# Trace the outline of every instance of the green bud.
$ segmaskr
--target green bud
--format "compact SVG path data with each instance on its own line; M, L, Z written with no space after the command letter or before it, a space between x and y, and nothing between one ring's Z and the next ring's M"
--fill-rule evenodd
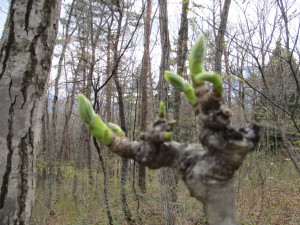
M166 109L165 105L163 101L161 101L159 107L159 113L158 114L159 118L164 118L166 114Z
M176 90L182 92L184 92L185 88L185 82L182 78L182 77L176 74L169 71L165 71L164 76L166 81L171 84L174 88Z
M189 56L189 66L192 79L194 76L195 75L202 72L203 70L203 63L206 53L206 48L205 39L203 34L201 34L196 41L191 50L191 52Z
M197 102L197 97L196 97L194 88L188 83L185 83L185 90L184 92L185 96L191 105L195 105Z
M165 78L169 84L170 83L177 91L184 92L185 96L189 102L190 104L195 105L197 101L197 98L195 94L194 88L180 76L169 71L165 71Z
M85 124L87 128L92 134L92 135L102 143L106 145L110 145L113 141L114 139L114 135L110 129L108 127L102 120L94 111L91 104L87 98L83 95L81 93L78 97L78 106L79 114L81 118Z
M95 114L92 106L90 102L83 94L79 94L78 99L78 108L79 114L84 123L90 125L93 123L94 114Z
M164 136L164 141L169 141L173 136L174 135L173 132L167 132Z
M119 137L124 137L125 135L124 131L121 129L121 127L116 124L112 123L108 123L108 127Z
M194 79L194 83L197 85L202 84L206 81L211 82L213 85L213 92L217 95L222 95L223 91L223 85L222 80L219 74L212 72L203 72L196 75L195 75Z
M94 122L91 126L87 126L88 130L91 132L94 137L102 143L106 145L110 145L113 141L114 139L114 135L110 129L108 127L96 113L94 117Z

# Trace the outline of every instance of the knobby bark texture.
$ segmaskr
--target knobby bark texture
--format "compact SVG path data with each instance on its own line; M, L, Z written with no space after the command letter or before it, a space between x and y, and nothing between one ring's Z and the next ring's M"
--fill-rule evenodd
M203 203L205 212L208 218L209 224L217 225L221 224L226 225L238 224L235 207L235 194L233 182L233 177L234 173L241 165L247 153L254 149L259 139L259 127L253 124L243 128L231 128L230 123L231 111L225 106L220 104L222 97L216 95L204 84L196 87L196 94L199 100L195 106L195 112L198 118L198 122L199 140L202 144L184 144L173 141L164 141L164 135L173 130L174 121L168 121L164 119L159 119L154 123L152 128L141 136L141 141L130 141L125 138L118 138L117 136L109 147L111 151L125 158L131 158L142 164L147 166L152 169L157 169L163 167L175 168L180 173L181 177L187 186L191 195Z
M1 187L0 200L0 224L29 224L29 220L31 213L34 199L36 164L36 157L41 125L41 111L44 91L51 65L52 56L57 30L57 22L60 6L60 1L56 0L38 0L16 1L12 0L10 3L9 13L3 35L0 44L0 94L1 98L0 107L0 122L1 126L0 135L0 183Z

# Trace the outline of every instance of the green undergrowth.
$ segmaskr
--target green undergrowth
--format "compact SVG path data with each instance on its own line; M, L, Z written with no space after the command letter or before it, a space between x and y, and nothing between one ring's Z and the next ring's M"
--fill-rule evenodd
M244 164L236 175L236 195L238 212L241 223L245 225L260 224L300 224L300 181L299 176L293 166L292 162L286 157L281 155L277 156L270 156L256 152L249 155ZM48 180L40 180L37 185L36 198L32 217L31 224L75 225L108 224L105 208L103 202L103 176L101 171L93 170L93 184L89 183L88 173L87 169L75 170L71 164L68 164L63 167L63 179L60 184L56 183L52 184L53 192L53 202L51 211L48 206L49 200L48 194L49 190ZM163 224L163 219L161 205L159 181L159 171L147 170L147 191L144 195L139 191L137 185L133 185L133 178L129 174L127 185L124 187L127 193L127 201L133 217L138 224ZM176 213L177 217L177 224L203 224L205 219L202 213L202 205L190 196L183 182L179 180L178 187L178 197ZM110 209L114 220L114 224L127 224L122 211L120 196L120 176L116 168L111 169L108 184ZM73 183L75 173L78 178L78 182L76 194L73 194ZM134 183L137 184L137 178Z

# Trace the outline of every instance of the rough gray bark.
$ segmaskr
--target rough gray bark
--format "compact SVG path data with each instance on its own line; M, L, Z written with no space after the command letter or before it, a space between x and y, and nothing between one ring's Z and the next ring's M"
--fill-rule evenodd
M207 215L209 224L216 225L230 225L239 224L236 216L233 180L234 172L240 167L247 153L254 149L259 139L259 128L255 125L251 125L247 127L238 129L230 127L230 119L231 113L229 109L220 104L222 98L217 96L204 85L201 85L195 89L198 97L198 102L195 107L195 111L198 116L199 141L203 144L182 144L174 141L168 142L164 141L164 135L173 129L174 124L173 120L169 122L163 119L159 119L153 124L153 128L141 136L142 141L129 141L128 139L115 137L113 143L109 146L111 151L125 158L130 158L134 159L138 162L147 166L152 169L157 169L163 167L169 167L177 169L188 188L191 195L201 201L204 205L205 214Z
M12 0L10 6L6 25L0 45L0 94L1 98L0 107L0 122L1 126L0 135L0 183L1 187L0 202L0 224L29 224L29 220L32 210L34 199L36 164L37 144L39 140L40 128L41 109L43 104L42 98L50 69L52 56L57 30L57 20L60 7L60 1L56 0L38 0L16 1Z

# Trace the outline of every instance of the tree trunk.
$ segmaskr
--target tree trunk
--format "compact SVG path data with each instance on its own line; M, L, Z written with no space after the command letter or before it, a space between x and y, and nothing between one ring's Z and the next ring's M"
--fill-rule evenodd
M1 122L0 139L0 183L1 187L0 202L0 224L29 224L29 220L32 210L34 200L36 165L37 144L39 140L41 119L41 110L43 103L42 99L51 66L51 61L57 30L57 20L60 7L60 1L56 0L44 1L33 1L11 1L10 9L2 39L0 45L0 94L1 98L0 107Z
M159 174L160 187L161 205L164 218L164 224L169 225L176 224L176 213L177 209L176 205L177 197L177 192L176 188L178 179L177 177L176 171L171 168L161 168ZM159 0L159 12L160 32L162 51L160 68L159 85L159 90L158 94L159 96L159 100L165 102L166 106L168 105L168 95L167 84L164 78L164 71L169 70L170 64L170 53L171 49L169 37L168 23L167 0Z
M119 15L118 21L118 25L116 33L116 38L115 36L116 41L113 46L113 58L114 62L113 63L115 68L113 69L112 73L117 92L117 98L119 109L119 116L121 127L122 130L126 133L127 133L124 104L123 97L123 93L121 85L118 76L118 66L119 56L120 58L118 51L118 42L120 38L122 25L123 15L123 9L121 6L122 2L121 1L117 1L118 10L117 11ZM121 174L121 198L122 210L124 214L126 220L129 224L133 224L135 223L128 206L127 202L126 191L124 187L126 186L127 176L128 163L128 159L122 159Z
M151 22L151 0L147 0L146 13L146 15L144 21L145 22L144 29L144 51L142 63L141 79L140 84L141 82L141 108L140 125L140 129L142 132L146 130L147 114L148 108L148 92L147 83L150 72L150 44ZM143 165L139 165L139 175L138 184L140 188L140 189L144 194L146 191L146 173L145 166Z
M165 79L164 78L164 72L165 70L169 70L170 64L170 53L171 49L169 37L168 22L167 0L159 0L159 20L160 28L161 50L161 56L160 69L158 87L158 93L159 99L160 101L164 101L166 105L166 110L168 113L168 97L167 84Z
M112 39L112 27L114 19L113 15L111 18L111 21L108 27L107 42L107 58L106 73L106 77L108 80L111 74L111 57ZM108 82L106 85L106 117L107 121L111 121L111 113L112 109L111 104L111 97L112 93L111 88L111 82Z
M228 88L227 93L227 104L229 108L231 108L232 100L231 100L232 84L230 75L229 62L229 55L228 51L225 51L224 54L225 61L225 65L227 80L227 84Z
M72 35L75 31L75 29L70 33L69 34L69 29L73 12L75 1L76 0L73 0L71 4L66 26L65 31L65 35L63 38L64 42L62 48L61 54L59 59L57 71L57 75L55 79L54 94L52 109L52 132L54 147L54 151L53 151L57 156L56 158L60 163L62 159L63 152L59 152L64 149L62 147L58 147L57 134L57 130L56 126L57 120L57 104L59 93L59 81L62 74L63 64L64 58L65 60L65 55L70 39ZM61 165L59 162L58 164L56 180L58 182L60 182L62 177L61 172ZM67 118L66 117L64 129L62 137L62 143L64 143L66 133L68 124Z
M108 177L105 163L100 147L95 137L93 137L93 142L98 154L99 159L103 173L103 182L104 186L103 188L104 200L104 204L106 211L107 216L109 225L112 225L113 223L113 219L110 208L109 203L108 181Z
M214 71L218 73L221 73L221 60L224 48L224 38L227 26L227 22L231 0L225 0L222 11L221 16L221 21L219 27L217 36L216 40L215 49L215 60Z
M68 143L69 136L68 138L69 126L69 122L70 122L73 111L74 104L75 98L76 86L77 82L78 72L79 68L82 63L81 60L80 60L77 66L76 70L74 70L74 76L72 85L71 96L68 96L68 98L65 109L65 118L62 135L62 140L60 146L60 148L58 152L57 159L66 160L67 160L69 151L67 141ZM60 180L62 176L61 166L59 166L57 176ZM70 101L69 105L68 107L68 103Z
M188 47L187 49L188 35L188 20L187 16L189 4L189 1L184 1L182 4L181 22L179 31L177 47L177 74L184 76L187 72L186 63L187 57L187 53ZM174 137L178 140L180 140L180 131L179 127L180 121L181 96L179 91L174 91L174 118L177 122L174 127Z

